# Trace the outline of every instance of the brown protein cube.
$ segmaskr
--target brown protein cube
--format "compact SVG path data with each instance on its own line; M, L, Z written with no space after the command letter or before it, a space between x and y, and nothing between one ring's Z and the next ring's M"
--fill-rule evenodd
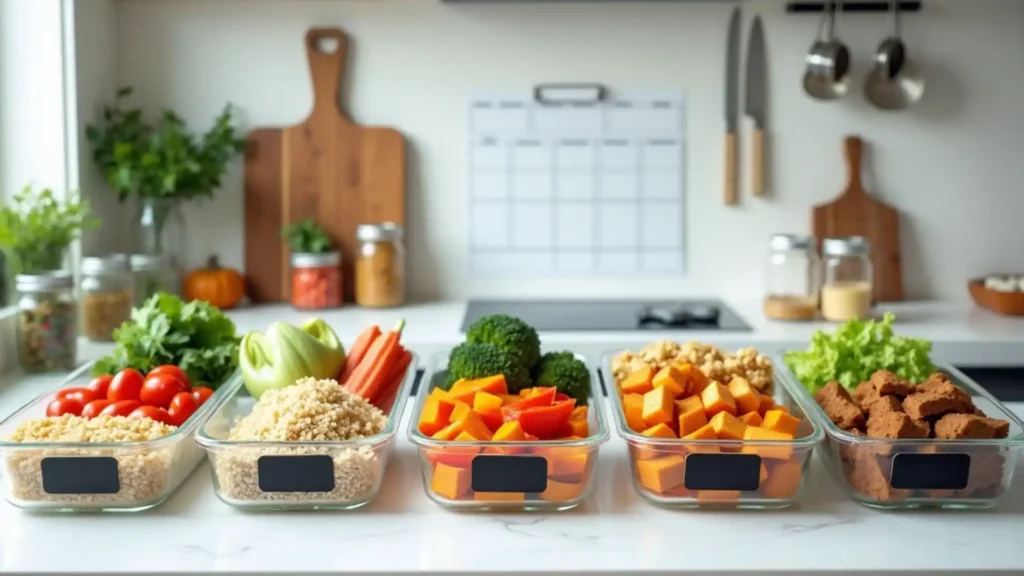
M994 428L994 438L1007 438L1009 435L1010 422L1006 420L985 417L983 413L978 409L975 414L982 416L987 423Z
M877 370L871 377L870 381L874 386L878 395L894 395L902 398L911 394L915 391L915 387L891 372L884 370Z
M878 455L869 450L859 450L852 462L847 466L846 473L847 479L855 491L869 498L883 502L901 500L910 496L910 490L892 488L889 482L889 475L891 471L891 456L885 455Z
M868 405L866 406L862 406L870 416L878 412L902 412L902 403L896 396L890 395L886 395L880 397Z
M1001 453L989 453L976 451L971 453L971 462L968 475L968 482L965 488L957 492L957 497L980 497L979 492L990 491L993 498L1001 491L1004 472L1005 458Z
M974 406L969 396L953 384L945 384L933 387L925 391L918 392L905 398L903 402L903 410L915 420L923 420L944 415L950 413L973 413Z
M848 392L837 381L832 381L816 392L814 396L816 401L823 409L834 424L844 430L852 428L863 429L866 420L862 411L851 398Z
M946 414L936 422L934 427L936 438L947 439L989 439L996 438L999 431L997 427L998 421L977 416L973 414Z
M923 426L902 412L876 411L869 418L867 426L867 436L875 438L888 438L892 439L911 438L928 438L930 431L927 425Z
M936 389L940 389L953 384L948 375L941 372L936 372L931 375L922 383L918 384L915 388L915 392L928 392Z
M852 396L855 401L862 409L867 410L868 407L880 398L880 396L875 385L872 381L868 380L860 383L855 389Z

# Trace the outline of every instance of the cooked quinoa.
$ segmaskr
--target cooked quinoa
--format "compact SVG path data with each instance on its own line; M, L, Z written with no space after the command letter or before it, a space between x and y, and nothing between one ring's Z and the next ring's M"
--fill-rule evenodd
M387 454L386 446L369 447L307 446L258 448L236 448L223 452L210 452L221 496L231 501L261 501L286 505L290 502L329 506L358 505L368 500L377 489ZM255 405L252 412L238 421L229 432L230 441L310 442L341 442L370 437L380 433L387 424L387 415L362 398L343 389L336 381L304 378L292 386L266 392ZM259 488L258 459L265 455L284 456L313 455L330 455L334 464L334 489L328 492L264 492Z
M111 416L103 415L92 419L66 414L59 417L50 417L23 422L11 435L9 441L23 443L48 442L84 442L97 443L142 441L151 440L165 436L176 430L175 426L167 425L148 418L129 418L121 416Z

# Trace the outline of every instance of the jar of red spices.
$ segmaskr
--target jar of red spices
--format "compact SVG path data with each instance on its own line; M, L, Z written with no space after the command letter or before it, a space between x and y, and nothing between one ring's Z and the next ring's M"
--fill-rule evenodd
M326 252L322 253L291 253L292 280L291 299L293 307L304 309L319 309L339 307L342 303L341 270L341 254L337 252Z

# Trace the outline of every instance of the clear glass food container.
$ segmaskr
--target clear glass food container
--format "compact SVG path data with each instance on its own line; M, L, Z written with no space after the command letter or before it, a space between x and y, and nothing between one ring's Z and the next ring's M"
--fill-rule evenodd
M817 316L819 292L821 287L822 266L816 250L814 238L808 235L790 234L776 234L771 237L769 245L769 258L766 273L766 288L764 304L764 313L767 318L791 321L812 320Z
M778 355L776 361L780 376L800 389L801 396L811 402L809 413L826 432L821 457L837 480L857 503L874 508L891 509L941 508L946 509L980 509L993 507L1008 492L1024 440L1024 424L1007 407L964 374L951 365L936 363L936 369L947 374L953 383L969 394L974 404L990 418L1004 419L1010 423L1008 438L998 439L883 439L851 434L837 427L800 384Z
M358 508L370 502L378 494L390 458L394 450L396 436L403 411L416 376L417 358L414 354L384 429L376 435L358 440L291 442L267 441L234 441L228 439L231 428L242 418L250 414L256 403L240 379L230 386L225 401L198 430L196 438L209 454L215 492L219 499L227 504L242 509L265 510L346 510Z
M446 508L461 510L547 511L572 509L582 503L592 492L599 447L607 441L609 436L599 398L600 384L597 373L589 363L591 375L591 394L588 400L588 424L590 435L582 440L497 442L459 442L438 440L422 434L418 427L419 416L430 393L447 375L448 351L433 356L417 395L417 400L408 430L408 437L418 448L424 489L431 500Z
M823 431L816 421L807 415L812 403L793 389L794 385L779 377L775 366L772 400L776 405L784 407L789 414L800 419L793 440L753 440L656 438L644 435L630 428L617 382L612 375L611 361L620 351L605 354L601 364L609 378L606 383L619 435L627 441L634 487L641 496L653 504L668 508L782 509L797 501L802 491L809 468L813 450L823 436Z
M113 341L113 331L130 318L135 299L132 276L127 255L116 254L99 257L84 257L81 265L80 294L81 325L83 334L88 340L102 342Z
M824 256L824 280L821 292L821 314L828 321L843 322L851 319L866 320L870 314L873 297L873 271L870 253L871 248L867 239L857 236L851 237L827 238L821 243Z
M359 253L355 266L355 300L358 305L368 307L392 307L401 305L405 300L405 250L403 242L403 229L401 225L391 222L380 224L364 224L357 227L357 239L359 243Z
M49 512L133 512L152 508L164 502L191 473L204 457L203 450L195 442L193 434L203 420L227 396L219 389L184 425L168 435L154 440L112 443L67 442L23 443L9 441L13 432L26 421L45 418L46 408L59 390L74 386L85 386L90 380L91 363L79 368L56 389L37 397L0 423L0 457L4 461L0 473L5 498L14 506L32 511ZM237 373L231 379L241 380Z
M153 295L159 292L165 292L176 295L181 295L181 279L169 255L132 254L130 258L130 265L133 277L134 293L134 301L136 306L140 306Z
M20 274L16 276L17 306L17 348L20 367L25 373L62 372L73 370L77 363L78 309L74 294L73 276L66 271L36 274Z
M291 253L292 284L291 289L291 303L297 309L315 310L340 307L342 303L341 252L327 252L325 253Z

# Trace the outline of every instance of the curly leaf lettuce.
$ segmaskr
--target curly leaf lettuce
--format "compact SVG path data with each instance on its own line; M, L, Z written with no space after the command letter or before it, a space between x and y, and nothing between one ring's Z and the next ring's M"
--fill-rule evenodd
M854 389L859 383L869 379L876 370L885 369L911 382L921 382L936 370L930 358L932 344L929 340L895 335L892 328L894 317L891 313L886 313L880 322L873 320L862 321L850 320L831 333L816 331L812 336L809 348L805 351L790 351L785 356L783 360L806 389L813 393L830 381L837 381L848 390Z

